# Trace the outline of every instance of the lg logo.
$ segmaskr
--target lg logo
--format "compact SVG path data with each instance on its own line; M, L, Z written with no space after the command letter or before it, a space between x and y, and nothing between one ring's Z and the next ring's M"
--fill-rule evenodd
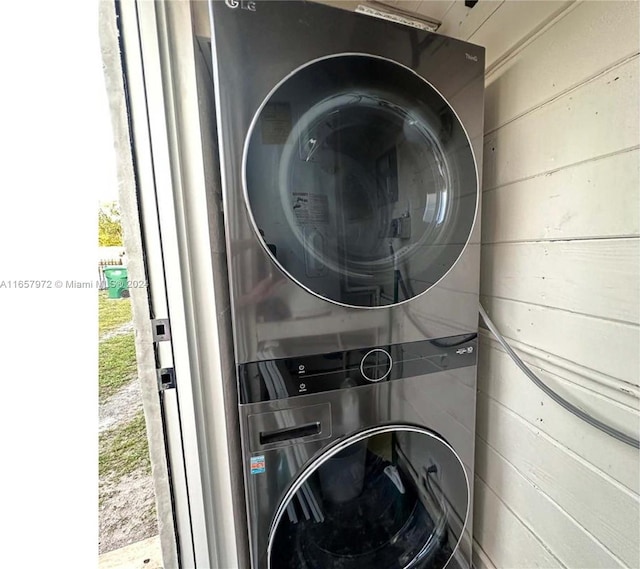
M230 8L235 9L239 7L244 10L248 10L254 12L256 11L256 5L254 1L242 0L225 0L225 4Z

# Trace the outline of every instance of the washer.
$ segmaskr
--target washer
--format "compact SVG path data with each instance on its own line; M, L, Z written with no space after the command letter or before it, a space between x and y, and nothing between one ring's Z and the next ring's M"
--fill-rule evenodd
M210 2L218 134L250 543L252 569L411 568L470 567L479 255L479 188L482 147L484 56L483 48L403 25L310 2L285 1L251 2Z

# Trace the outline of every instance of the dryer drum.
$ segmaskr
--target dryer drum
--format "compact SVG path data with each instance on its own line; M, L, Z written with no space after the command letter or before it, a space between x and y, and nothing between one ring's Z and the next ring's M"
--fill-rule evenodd
M444 98L416 73L396 63L372 56L342 54L308 64L281 82L265 100L252 123L245 151L244 178L247 207L263 246L284 272L315 294L332 301L353 306L379 306L399 303L427 290L450 270L466 246L475 218L478 191L475 164L469 140L459 120ZM273 255L266 243L277 246L278 255Z
M301 476L304 480L298 492L290 494L281 516L271 529L269 568L277 569L439 569L445 566L456 547L461 528L451 521L458 519L464 525L468 496L464 469L449 446L435 435L415 427L397 426L378 428L372 434L341 446L339 452L327 451L327 457L315 460ZM316 510L311 516L305 503L310 496Z

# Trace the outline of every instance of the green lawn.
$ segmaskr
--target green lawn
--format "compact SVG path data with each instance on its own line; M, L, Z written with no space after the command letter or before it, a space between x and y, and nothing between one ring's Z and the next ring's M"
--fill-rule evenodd
M99 291L99 336L107 332L111 331L132 320L131 302L129 298L121 299L109 299L107 291Z
M137 372L136 361L134 333L130 332L104 340L99 343L99 398L101 402L105 400L133 378Z
M131 303L130 299L108 299L106 291L100 291L99 296L99 336L103 338L99 342L99 399L101 404L125 385L135 378L137 372L135 346L135 336L133 332L120 333L104 338L106 333L114 331L132 320ZM151 471L145 422L142 409L129 422L123 417L124 422L115 425L99 435L99 504L102 505L110 496L109 492L113 492L111 483L117 484L123 477L137 471L148 475ZM155 507L140 513L148 523L155 517Z
M150 464L144 415L141 409L131 421L108 431L99 436L99 477L114 476L114 483L124 476L142 468L145 474L150 474Z

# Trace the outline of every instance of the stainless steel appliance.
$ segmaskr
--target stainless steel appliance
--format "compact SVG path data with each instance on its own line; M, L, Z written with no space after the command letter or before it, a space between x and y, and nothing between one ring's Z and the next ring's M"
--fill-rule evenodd
M218 130L248 514L253 569L396 568L470 566L479 254L479 187L482 144L484 57L483 48L402 25L309 2L215 2L210 2Z

